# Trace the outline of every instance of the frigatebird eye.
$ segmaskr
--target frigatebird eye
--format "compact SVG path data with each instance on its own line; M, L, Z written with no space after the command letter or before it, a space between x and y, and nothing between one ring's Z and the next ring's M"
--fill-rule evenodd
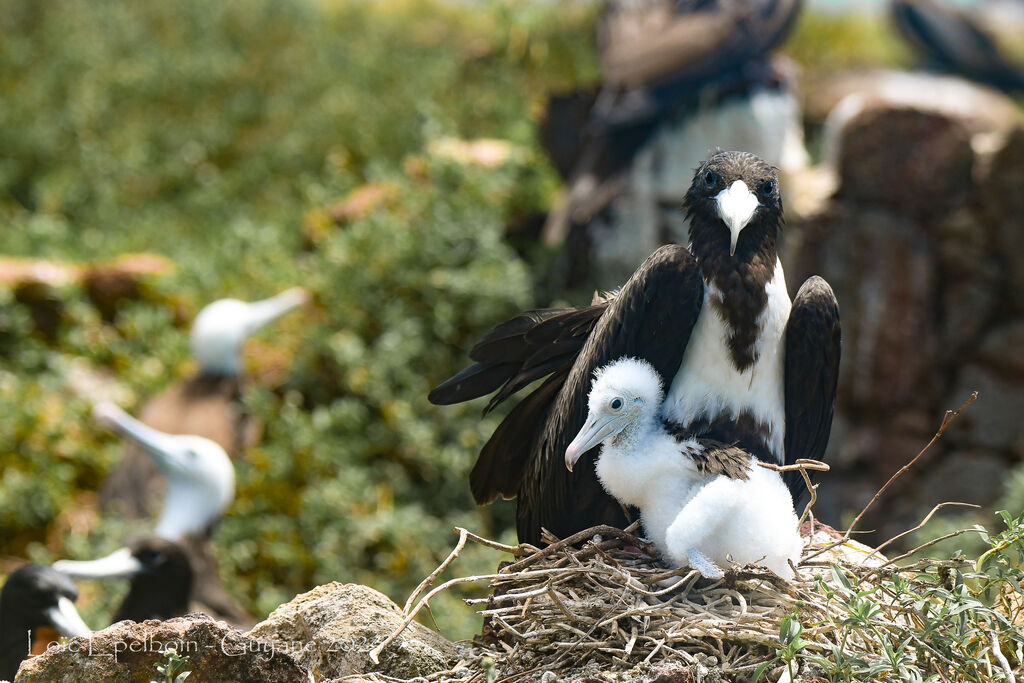
M774 193L775 187L775 180L765 180L761 185L759 189L759 193L764 197L770 197Z
M717 182L717 175L710 169L705 171L704 178L705 184L712 188Z
M621 398L616 398L611 401L610 406L613 410L618 410L622 408L623 402Z

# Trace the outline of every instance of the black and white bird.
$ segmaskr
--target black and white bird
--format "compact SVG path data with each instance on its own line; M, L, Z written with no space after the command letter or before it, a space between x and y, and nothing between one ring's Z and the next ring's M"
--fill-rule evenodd
M756 465L755 459L740 448L711 440L681 435L661 417L664 394L659 374L645 361L625 357L597 370L588 400L588 419L565 452L565 466L571 471L583 454L601 445L595 471L606 491L625 505L638 507L645 532L668 562L697 569L705 578L720 579L729 563L763 565L785 580L791 579L803 545L791 497L779 473Z
M192 606L191 599L194 577L189 557L182 544L153 534L132 539L123 547L105 557L89 561L75 561L61 560L54 563L54 568L78 580L128 579L130 583L129 591L114 614L112 622L128 619L139 622L149 619L163 620L195 611L207 611L202 605Z
M172 434L191 434L212 440L234 458L252 440L253 424L245 415L240 402L241 353L244 342L258 330L291 311L309 302L310 294L302 288L292 288L264 300L247 302L236 299L221 299L208 304L199 313L193 323L190 334L191 351L199 367L196 374L176 382L165 391L147 402L138 413L140 421L156 429ZM159 498L161 480L152 460L130 441L122 460L107 476L100 489L99 503L106 510L113 510L127 518L146 518L152 514L154 501Z
M128 545L103 558L86 561L60 560L54 566L74 579L130 578L154 589L160 582L147 582L146 578L157 570L163 571L169 584L160 589L166 593L173 591L185 594L201 611L238 625L252 624L252 619L229 595L219 580L211 537L217 523L234 498L235 474L233 465L222 447L208 439L192 435L172 435L154 429L133 418L112 404L104 403L93 408L95 417L131 441L149 457L168 482L161 513L152 537ZM159 619L167 608L161 605L161 611L148 613L136 608L131 613ZM180 571L180 563L174 562L179 553L187 557L191 573ZM161 599L142 604L162 604Z
M27 564L18 568L8 576L0 593L0 680L14 681L20 664L27 656L44 652L48 644L61 636L90 636L91 632L73 605L78 596L78 590L69 578L50 567L37 564Z
M548 377L510 412L481 451L469 481L476 501L482 505L500 496L517 498L517 528L521 541L538 543L542 527L561 537L600 523L620 525L628 521L619 504L602 489L590 460L569 473L564 466L564 451L586 420L589 382L594 370L620 357L642 357L654 368L667 391L663 413L681 435L733 444L761 460L778 463L822 458L831 428L840 352L839 306L828 284L817 276L807 279L791 302L777 250L783 215L776 171L761 159L745 152L717 152L697 168L683 204L690 221L689 246L669 245L656 249L615 295L584 308L533 310L502 324L487 334L469 353L475 363L435 388L428 397L435 404L457 403L495 392L486 411L536 380ZM804 486L797 472L788 474L787 483L798 498Z

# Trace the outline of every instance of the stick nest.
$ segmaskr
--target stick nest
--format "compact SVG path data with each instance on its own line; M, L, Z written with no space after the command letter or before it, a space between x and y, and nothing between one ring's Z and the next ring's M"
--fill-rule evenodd
M620 679L658 678L659 666L668 664L694 672L671 680L745 680L780 647L779 631L783 617L799 608L807 649L825 655L839 642L839 625L849 614L823 594L818 579L834 585L833 565L864 588L898 572L912 579L914 567L899 568L860 544L843 540L834 530L820 525L804 550L794 581L783 581L767 570L754 566L731 569L721 581L705 580L694 570L666 568L652 544L632 533L606 526L595 527L539 549L527 544L508 546L481 538L460 529L460 543L448 560L454 559L467 539L508 552L514 559L501 565L495 574L455 579L435 588L410 611L413 601L434 575L411 596L405 608L410 618L436 593L459 583L488 581L490 596L466 600L486 616L483 631L463 653L462 661L453 669L435 674L431 679L467 681L541 679L543 672L556 671L563 679L618 672ZM896 634L906 626L907 614L882 590L869 598L880 607L879 621ZM858 633L843 644L847 652L877 653L883 646L870 633Z

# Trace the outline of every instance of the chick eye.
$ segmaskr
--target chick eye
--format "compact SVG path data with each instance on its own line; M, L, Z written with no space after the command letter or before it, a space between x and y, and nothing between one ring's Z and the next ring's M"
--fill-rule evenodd
M620 398L616 398L611 401L610 405L613 410L618 410L622 408L623 402Z
M761 185L759 189L759 193L763 196L767 197L772 195L775 189L775 180L765 180Z
M710 186L714 186L717 181L717 175L710 169L705 171L704 178L706 185Z

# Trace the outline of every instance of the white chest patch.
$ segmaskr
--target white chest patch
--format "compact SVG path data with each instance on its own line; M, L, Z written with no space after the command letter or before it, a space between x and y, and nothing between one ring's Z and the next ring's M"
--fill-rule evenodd
M733 363L728 346L731 331L709 299L722 296L715 286L706 282L704 303L693 330L680 368L671 385L663 407L666 419L686 425L701 416L709 417L724 416L733 420L746 411L769 429L768 446L781 462L784 454L785 422L784 393L784 335L791 307L781 262L777 260L773 278L766 286L767 303L758 320L759 334L756 343L756 361L741 373Z

